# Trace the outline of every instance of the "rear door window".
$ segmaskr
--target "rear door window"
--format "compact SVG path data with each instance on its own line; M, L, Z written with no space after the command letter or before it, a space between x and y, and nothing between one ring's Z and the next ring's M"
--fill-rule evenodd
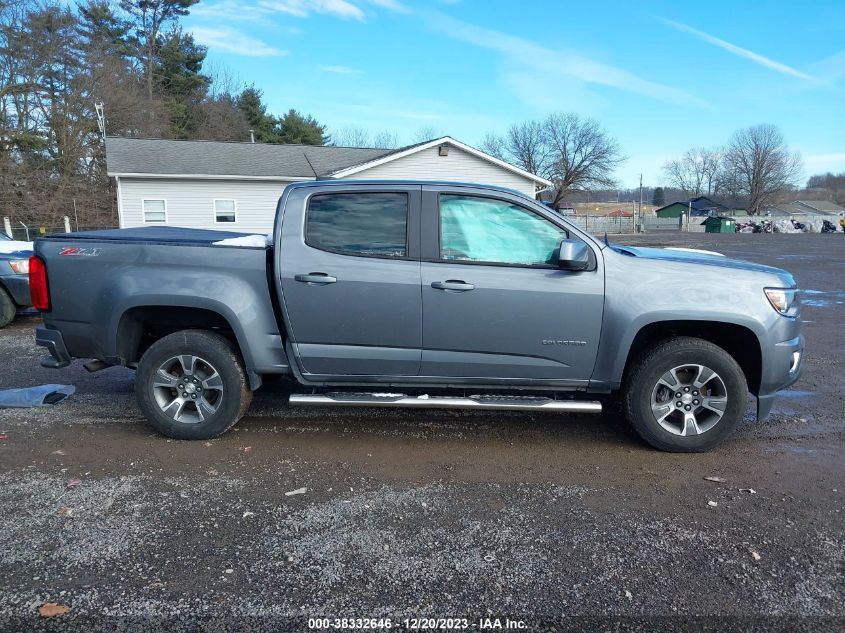
M306 214L305 241L311 247L335 253L358 256L403 258L407 256L407 233L409 202L407 193L383 192L367 192L363 193L341 193L319 194L310 198Z

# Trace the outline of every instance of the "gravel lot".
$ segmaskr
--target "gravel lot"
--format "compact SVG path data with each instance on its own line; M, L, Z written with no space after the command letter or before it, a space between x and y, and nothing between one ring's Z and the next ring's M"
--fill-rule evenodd
M807 341L805 377L782 396L768 422L756 424L750 415L731 441L707 455L660 454L641 443L613 413L596 416L472 412L311 409L288 407L284 385L260 390L247 417L231 433L211 442L178 442L155 435L144 424L133 399L133 372L118 368L88 375L79 362L60 372L39 367L32 319L0 331L0 388L55 382L74 384L78 392L63 404L43 409L0 411L0 630L306 630L308 617L392 618L396 629L404 618L437 616L467 618L473 630L483 618L521 619L526 629L652 630L658 628L841 630L845 627L845 433L843 429L845 333L845 241L844 235L669 235L614 237L619 242L707 248L792 271L803 289ZM68 607L66 615L39 619L38 608L49 601ZM285 496L303 486L305 494Z

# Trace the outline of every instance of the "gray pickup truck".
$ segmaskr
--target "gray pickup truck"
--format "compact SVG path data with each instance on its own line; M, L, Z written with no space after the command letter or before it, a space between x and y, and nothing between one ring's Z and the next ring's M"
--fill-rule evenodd
M241 234L163 227L87 232L38 238L30 268L32 295L44 321L36 333L37 343L50 351L41 364L60 368L81 357L90 371L117 365L135 368L137 400L149 423L167 437L202 440L223 434L245 414L254 392L268 375L284 375L296 384L289 401L299 405L376 406L599 413L613 395L638 433L655 448L672 451L704 451L722 441L743 418L749 391L756 396L758 420L768 415L776 391L793 383L800 375L803 344L796 286L789 272L708 253L606 245L535 201L515 192L481 185L410 181L315 181L287 185L279 201L272 240L227 240Z

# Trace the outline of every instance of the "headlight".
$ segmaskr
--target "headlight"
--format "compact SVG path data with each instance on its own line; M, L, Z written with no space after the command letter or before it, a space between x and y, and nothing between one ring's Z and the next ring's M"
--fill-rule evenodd
M10 260L9 262L10 266L15 273L20 274L29 274L29 259L24 259L22 260Z
M797 294L797 289L769 288L765 288L764 291L771 305L776 311L785 316L797 316L797 304L796 300Z

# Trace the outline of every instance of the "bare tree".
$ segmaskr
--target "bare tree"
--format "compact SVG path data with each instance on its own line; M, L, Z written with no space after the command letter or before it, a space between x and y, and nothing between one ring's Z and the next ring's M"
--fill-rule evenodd
M614 171L624 160L617 142L595 120L588 118L584 119L573 113L558 113L548 116L544 121L530 121L512 125L504 136L488 135L482 143L482 148L490 154L519 166L527 171L544 177L554 182L550 204L556 208L574 191L594 188L615 186Z
M414 132L411 137L411 143L420 143L445 136L438 129L430 125L422 126Z
M357 126L349 126L332 133L333 144L337 146L348 147L373 148L386 149L394 149L399 146L398 136L394 132L386 131L382 131L372 135L367 129Z
M613 176L615 170L626 158L622 155L617 141L612 137L593 118L581 119L576 113L550 114L545 123L544 128L548 152L546 161L548 165L547 176L554 184L554 194L551 202L553 207L557 208L570 192L576 189L587 189L595 187L612 187L617 184Z
M681 158L668 161L663 167L666 177L671 185L683 191L690 196L710 196L716 193L718 186L722 155L719 150L700 148L695 148L686 151Z
M372 147L382 149L397 149L400 145L397 134L394 132L386 131L382 131L373 135Z
M371 147L370 134L365 128L357 126L348 126L340 130L332 132L333 144L342 147Z
M738 193L746 197L748 202L748 214L758 215L765 206L775 201L783 193L796 185L802 170L802 162L799 154L790 151L779 129L775 125L765 124L746 128L735 132L725 151L724 160L724 172L735 184Z

